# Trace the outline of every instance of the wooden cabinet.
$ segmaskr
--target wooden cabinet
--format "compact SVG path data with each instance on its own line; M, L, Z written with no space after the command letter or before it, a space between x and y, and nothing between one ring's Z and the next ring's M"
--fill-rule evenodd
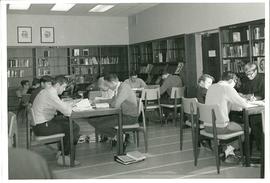
M221 64L221 72L227 71L231 71L240 74L244 72L244 65L249 62L257 63L259 72L264 72L264 48L265 50L264 29L265 25L264 20L261 20L232 25L220 27L220 32Z

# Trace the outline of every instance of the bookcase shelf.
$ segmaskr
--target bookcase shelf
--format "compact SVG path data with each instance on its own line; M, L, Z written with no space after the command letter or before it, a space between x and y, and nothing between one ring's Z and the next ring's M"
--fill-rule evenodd
M228 71L236 72L241 75L244 71L244 65L249 62L252 62L258 65L258 71L264 73L264 56L265 50L264 27L264 19L260 20L238 24L220 27L220 39L221 63L222 61L221 68L222 66L221 72Z

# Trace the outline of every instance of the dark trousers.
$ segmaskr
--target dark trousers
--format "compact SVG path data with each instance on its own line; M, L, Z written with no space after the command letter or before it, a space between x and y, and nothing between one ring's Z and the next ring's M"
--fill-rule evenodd
M33 127L33 132L34 130L35 135L40 136L44 136L51 135L59 133L64 133L65 135L63 140L64 142L64 151L65 155L69 155L70 153L70 133L69 122L68 118L66 118L62 116L56 116L56 117L49 121L45 123L40 124ZM74 122L73 123L73 131L74 137L73 141L74 145L76 145L78 141L79 137L79 133L80 129L79 125Z
M98 133L104 135L108 137L113 137L115 136L117 131L116 131L114 127L117 126L118 126L118 116L114 115L109 115L111 116L105 116L93 118L90 118L88 122L91 125L96 129ZM123 125L129 125L137 123L138 117L129 116L127 115L123 115L122 119Z

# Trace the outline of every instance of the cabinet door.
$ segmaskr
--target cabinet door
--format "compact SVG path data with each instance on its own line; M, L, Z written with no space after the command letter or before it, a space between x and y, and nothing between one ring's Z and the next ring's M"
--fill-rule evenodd
M210 33L212 34L207 34L202 36L202 46L203 64L203 72L204 74L208 74L214 77L217 82L220 78L220 60L219 41L219 33Z

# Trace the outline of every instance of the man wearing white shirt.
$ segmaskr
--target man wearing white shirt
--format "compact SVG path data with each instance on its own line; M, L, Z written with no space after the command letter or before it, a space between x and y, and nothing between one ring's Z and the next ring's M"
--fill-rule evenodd
M58 110L60 112L65 116L70 116L72 111L72 106L68 105L61 101L58 95L62 94L65 89L67 85L67 79L63 76L57 76L52 87L42 90L36 97L34 101L32 106L34 114L35 120L35 126L33 126L33 130L36 135L40 136L44 136L51 135L59 133L65 133L64 142L64 148L65 158L68 165L70 162L70 141L69 122L68 118L57 116L55 116ZM79 133L80 127L74 122L73 134L74 132L74 144L76 145L79 138ZM57 163L62 165L63 163L61 157L58 157ZM79 165L79 162L75 161L75 165Z
M241 131L243 127L239 124L235 122L229 120L229 113L232 108L245 108L249 106L249 104L246 99L242 98L237 92L234 88L235 85L237 80L237 76L232 72L225 72L222 76L222 80L217 83L210 86L207 92L206 97L205 104L210 105L217 105L219 106L219 110L215 109L216 121L217 133L220 134L226 134L234 132ZM226 157L229 157L228 163L229 162L233 161L235 163L236 160L233 152L234 148L231 146L227 146L227 148L225 151ZM206 122L207 123L204 123L206 133L207 132L212 133L212 123L210 122ZM230 156L227 155L232 155Z

